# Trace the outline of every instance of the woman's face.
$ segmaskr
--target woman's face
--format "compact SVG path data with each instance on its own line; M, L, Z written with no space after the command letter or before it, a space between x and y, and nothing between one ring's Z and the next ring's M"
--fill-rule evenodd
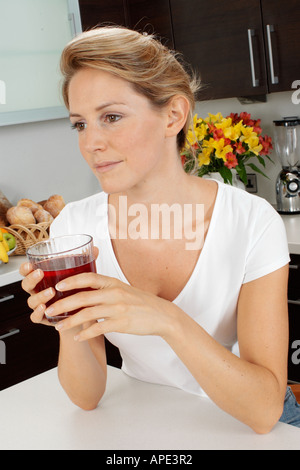
M103 190L108 193L121 192L145 184L154 176L162 173L163 165L166 140L166 129L168 125L168 114L166 109L158 110L154 109L147 98L136 92L128 82L111 74L90 68L86 68L77 72L70 82L69 91L70 118L73 128L78 130L80 151L99 181Z

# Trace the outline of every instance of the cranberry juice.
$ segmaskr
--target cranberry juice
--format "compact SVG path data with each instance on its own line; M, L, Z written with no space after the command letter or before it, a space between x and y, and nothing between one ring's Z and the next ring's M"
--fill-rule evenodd
M42 270L44 274L43 278L37 285L35 291L39 292L48 288L52 287L55 289L56 284L60 281L68 277L87 272L96 272L96 265L95 260L91 261L87 260L85 255L73 255L68 257L68 256L49 259L39 262L36 267ZM83 289L76 289L65 292L60 292L55 290L55 296L47 302L47 307L58 300L81 291L93 290L89 288L85 288ZM50 323L55 323L60 320L76 313L79 310L74 310L52 318L47 316L47 318Z

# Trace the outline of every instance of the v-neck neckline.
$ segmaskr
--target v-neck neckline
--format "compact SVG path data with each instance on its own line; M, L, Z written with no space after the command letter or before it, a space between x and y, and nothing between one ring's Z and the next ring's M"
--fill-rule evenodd
M218 186L213 209L212 214L207 232L205 238L203 246L199 254L197 261L193 270L188 280L176 297L171 303L177 304L181 300L194 278L199 269L203 257L208 249L207 246L209 243L214 227L215 226L221 198L221 189L222 187L220 181L214 180ZM106 195L105 201L106 207L104 212L105 214L105 221L106 239L109 250L114 264L120 276L120 280L127 284L127 285L131 285L120 266L115 254L110 235L109 231L108 216L108 196L107 192Z

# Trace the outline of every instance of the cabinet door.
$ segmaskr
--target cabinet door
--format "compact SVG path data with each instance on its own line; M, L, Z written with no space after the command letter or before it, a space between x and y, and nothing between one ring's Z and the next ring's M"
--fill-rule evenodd
M36 375L57 366L59 342L58 334L54 328L41 325L34 325L31 321L28 313L7 321L0 323L1 352L0 363L0 390L4 389Z
M292 83L296 80L300 80L300 9L299 0L265 0L261 0L265 39L267 52L269 91L271 92L291 90Z
M105 0L79 0L80 11L82 24L82 30L84 31L93 27L102 25L103 23L119 25L126 25L125 17L124 4L124 0L113 0L109 1Z
M289 304L289 345L288 368L288 379L291 381L300 383L300 255L291 254L291 258L289 274L288 294Z
M300 300L296 301L289 301L289 343L288 366L288 377L289 381L296 382L300 383Z
M185 59L200 73L204 87L199 99L212 99L243 96L260 95L267 92L265 60L260 4L260 0L240 0L236 2L225 2L221 0L170 0L175 49L184 54Z
M127 0L126 5L126 9L130 28L143 32L154 33L161 39L162 43L170 48L174 48L172 26L170 12L169 0Z

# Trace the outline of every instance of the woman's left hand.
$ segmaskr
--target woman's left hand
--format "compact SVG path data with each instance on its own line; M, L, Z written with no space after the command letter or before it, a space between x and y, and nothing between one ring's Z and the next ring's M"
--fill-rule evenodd
M69 290L91 288L92 290L79 292L68 297L63 298L51 305L46 311L46 315L53 316L79 309L80 311L56 324L57 331L64 331L82 325L83 329L74 339L78 341L86 340L110 332L116 332L139 335L157 335L163 337L167 337L174 323L176 312L181 311L176 305L155 295L128 285L116 279L93 273L86 273L67 278L59 283L56 287L61 293ZM85 328L85 324L90 325ZM103 320L98 322L95 320Z

